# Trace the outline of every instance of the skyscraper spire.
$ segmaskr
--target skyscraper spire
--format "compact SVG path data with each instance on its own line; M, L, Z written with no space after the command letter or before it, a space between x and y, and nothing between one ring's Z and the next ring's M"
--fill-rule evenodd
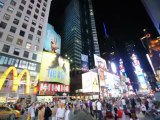
M105 37L106 38L110 37L109 36L107 32L106 26L104 22L103 21L103 26Z

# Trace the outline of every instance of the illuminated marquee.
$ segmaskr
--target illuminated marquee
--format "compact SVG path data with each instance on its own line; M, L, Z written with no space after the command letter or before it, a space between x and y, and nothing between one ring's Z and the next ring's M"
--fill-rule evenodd
M57 92L70 92L70 86L69 85L59 84L45 83L40 83L39 86L39 95L53 95Z
M17 91L19 84L20 86L20 80L24 77L22 76L26 75L26 88L25 93L28 94L30 93L30 74L28 70L26 69L22 70L19 74L19 76L17 70L15 67L12 66L8 68L2 75L1 77L0 75L0 90L1 90L3 85L5 81L11 72L13 74L13 78L12 91L15 92Z

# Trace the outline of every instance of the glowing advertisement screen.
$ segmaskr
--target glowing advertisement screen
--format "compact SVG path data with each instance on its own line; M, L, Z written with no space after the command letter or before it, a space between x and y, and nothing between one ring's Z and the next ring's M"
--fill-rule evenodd
M136 71L134 71L137 76L139 84L139 90L143 92L145 90L147 90L147 85L144 75L143 70L140 65L140 63L136 55L134 54L133 53L131 57L132 61L132 64L135 70Z
M55 82L62 83L68 85L70 84L70 75L69 73L70 69L70 65L68 60L67 59L63 59L59 54L47 52L43 52L42 60L41 64L40 75L40 81L51 82Z
M98 69L99 78L100 82L100 86L105 86L105 72L107 69L106 61L102 58L94 54L94 57L95 65Z
M47 25L47 26L45 38L44 45L44 49L47 51L55 53L59 53L60 55L61 47L61 38L55 31L52 25L48 24Z
M70 86L68 85L60 84L46 83L40 83L39 86L39 95L53 95L57 93L58 92L70 92Z
M108 72L105 72L105 86L110 89L119 89L120 87L120 77L116 75L112 74Z
M89 71L88 58L88 56L83 54L81 54L81 59L82 69L81 67L82 71Z
M93 72L86 72L88 73L83 73L82 76L82 86L83 92L99 92L99 90L98 77L97 73Z

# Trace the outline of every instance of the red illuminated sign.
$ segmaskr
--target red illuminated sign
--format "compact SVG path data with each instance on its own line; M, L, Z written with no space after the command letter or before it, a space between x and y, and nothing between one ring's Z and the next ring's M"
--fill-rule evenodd
M40 83L39 86L39 95L53 95L58 92L70 92L70 86L69 85L59 84L45 83Z

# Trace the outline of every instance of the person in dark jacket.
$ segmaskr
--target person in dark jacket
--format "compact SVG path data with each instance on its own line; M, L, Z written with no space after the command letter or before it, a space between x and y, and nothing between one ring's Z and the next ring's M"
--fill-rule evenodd
M51 117L52 113L51 109L49 107L47 102L45 105L45 109L44 120L49 120L49 117Z

